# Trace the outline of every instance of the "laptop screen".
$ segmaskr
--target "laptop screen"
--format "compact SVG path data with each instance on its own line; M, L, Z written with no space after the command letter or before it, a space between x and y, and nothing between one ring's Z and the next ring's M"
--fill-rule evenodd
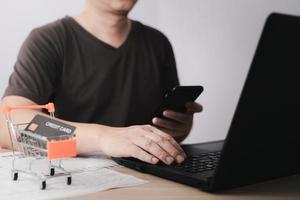
M300 160L298 156L300 152L300 17L277 14L273 14L268 17L262 34L251 66L228 134L225 143L221 160L215 175L214 184L216 188L221 188L232 187L292 174L299 172L300 166Z

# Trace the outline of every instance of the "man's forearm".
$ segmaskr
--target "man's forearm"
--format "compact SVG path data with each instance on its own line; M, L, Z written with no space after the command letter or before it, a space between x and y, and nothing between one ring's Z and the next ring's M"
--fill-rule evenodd
M75 135L76 134L78 154L100 151L110 156L117 157L133 157L152 164L156 164L160 160L168 165L175 161L179 163L183 162L186 156L183 150L173 137L151 125L139 125L127 127L110 127L96 124L80 123L61 120L60 121L68 123L76 127ZM33 110L19 110L12 113L12 120L16 124L29 122L36 114L41 114L46 116L44 113ZM0 113L0 145L5 148L11 148L9 134L3 113ZM34 102L22 97L16 96L9 96L4 98L2 104L7 105L15 106L22 105L34 105Z

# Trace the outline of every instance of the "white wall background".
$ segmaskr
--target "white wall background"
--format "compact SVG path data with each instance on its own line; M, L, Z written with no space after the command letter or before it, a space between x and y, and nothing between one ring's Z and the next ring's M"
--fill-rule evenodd
M194 128L190 136L186 139L185 143L193 143L218 139L223 139L226 135L248 70L266 17L273 11L300 15L300 0L294 0L191 0L140 0L132 12L131 17L161 30L169 37L175 52L181 84L191 85L200 84L205 87L205 91L199 100L205 108L203 113L196 116ZM28 0L24 1L16 0L2 0L0 4L0 93L3 94L20 46L31 29L67 15L77 15L84 6L84 0Z

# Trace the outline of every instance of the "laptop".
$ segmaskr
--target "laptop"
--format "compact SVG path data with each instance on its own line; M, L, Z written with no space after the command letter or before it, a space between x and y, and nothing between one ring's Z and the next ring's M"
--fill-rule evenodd
M216 141L198 144L182 145L188 157L182 164L175 164L168 166L161 163L154 165L145 163L132 158L114 158L118 163L127 167L185 184L200 188L206 191L215 192L255 183L277 178L298 174L300 170L300 48L300 17L274 13L267 19L253 60L226 138L224 141Z

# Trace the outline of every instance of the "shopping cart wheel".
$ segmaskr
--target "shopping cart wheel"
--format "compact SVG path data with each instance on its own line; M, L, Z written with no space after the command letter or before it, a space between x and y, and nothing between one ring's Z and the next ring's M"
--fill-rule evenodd
M13 181L16 181L18 178L18 172L13 172L12 175Z
M54 176L55 172L55 168L51 168L50 171L50 175L53 176Z
M70 175L68 178L67 176L67 185L71 185L72 181L72 179Z
M45 190L46 188L46 181L42 181L40 187L41 190Z

